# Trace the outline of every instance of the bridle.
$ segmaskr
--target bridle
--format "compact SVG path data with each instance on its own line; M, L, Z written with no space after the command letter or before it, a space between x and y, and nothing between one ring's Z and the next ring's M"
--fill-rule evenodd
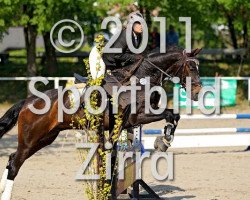
M182 88L186 89L185 75L185 71L186 69L190 70L187 63L191 61L195 63L197 69L198 71L199 62L196 58L192 57L188 57L184 49L183 53L184 57L181 59L177 61L168 68L166 72L161 69L161 68L157 66L153 63L147 59L145 59L149 64L161 72L161 78L159 81L159 82L163 82L162 81L163 74L167 76L167 77L165 80L173 81L173 78L177 76L181 71L180 84ZM182 62L182 63L179 68L178 68L174 74L170 74L169 72L180 62ZM192 82L192 85L196 86L200 86L201 88L201 83L200 81L198 82Z
M197 70L198 72L199 66L199 62L196 58L190 57L191 58L187 58L185 62L185 63L182 64L186 66L182 68L184 68L183 72L185 69L190 70L190 68L188 64L186 63L191 61L194 62ZM184 81L185 77L184 73L182 73L181 79L180 83L182 88L186 89L186 82ZM191 84L196 87L202 87L202 85L200 81L198 81L196 82L192 80ZM199 77L199 74L196 75ZM198 79L200 80L200 78Z

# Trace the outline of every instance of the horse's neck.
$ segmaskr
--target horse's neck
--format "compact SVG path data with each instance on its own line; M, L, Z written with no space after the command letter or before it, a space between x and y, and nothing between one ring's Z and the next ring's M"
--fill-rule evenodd
M149 77L151 78L151 82L155 85L160 84L160 80L161 76L162 73L148 62L144 60L138 68L133 75L140 79L142 78ZM147 59L155 65L165 71L169 68L173 66L173 64L179 60L180 59L180 55L177 51L172 53L164 54L160 54L157 56L146 58ZM127 78L126 76L127 74L131 75L132 74L128 73L133 67L135 65L130 65L122 68L116 69L112 71L112 74L116 77L118 81L121 81Z
M161 73L156 69L152 68L152 66L148 65L149 64L145 61L143 61L136 71L132 74L129 73L129 72L133 67L133 65L127 66L126 66L123 68L116 69L111 72L117 79L118 81L122 81L127 78L126 75L127 74L134 76L135 76L139 79L147 77L150 77L151 82L155 85L158 84Z
M150 77L150 82L154 85L160 85L161 72L157 69L152 66L151 67L147 61L145 61L142 63L142 67L137 70L135 74L136 77L140 79L141 78Z
M115 76L118 81L122 81L127 78L126 75L129 71L131 67L130 66L126 66L126 67L116 69L111 71L111 73Z

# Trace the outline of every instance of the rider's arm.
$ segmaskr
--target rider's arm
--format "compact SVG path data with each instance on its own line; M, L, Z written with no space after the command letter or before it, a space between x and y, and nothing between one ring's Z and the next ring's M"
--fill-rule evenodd
M123 62L129 61L134 62L136 62L138 60L138 56L135 54L130 53L126 52L128 48L128 46L126 40L126 29L122 30L121 34L114 44L113 47L116 48L120 48L122 49L122 53L118 53L114 55L115 59L120 61Z

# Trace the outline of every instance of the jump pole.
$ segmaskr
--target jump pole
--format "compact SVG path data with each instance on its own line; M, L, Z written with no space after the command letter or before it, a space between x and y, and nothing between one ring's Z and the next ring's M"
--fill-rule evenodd
M250 150L250 145L249 147L250 141L250 127L242 127L238 128L210 128L188 129L177 129L175 132L176 136L174 142L172 143L172 147L177 148L200 147L215 147L238 146L247 146L246 150ZM213 120L236 119L250 119L250 114L243 113L245 114L232 114L210 115L203 115L199 114L191 115L181 115L181 119L188 120ZM156 138L156 136L163 134L164 129L148 129L144 130L144 134L143 141L145 145L146 149L153 149L153 142Z
M198 134L215 133L247 133L249 132L250 134L250 128L246 127L247 128L210 128L192 129L177 129L175 132L176 135L181 134L185 135L188 134ZM149 135L160 135L162 134L164 130L162 129L146 129L145 131L144 129L144 134Z
M202 119L202 120L209 119L209 120L214 119L250 119L250 114L246 114L242 113L244 114L225 114L215 115L217 114L209 115L196 114L194 115L181 115L181 119L189 120Z

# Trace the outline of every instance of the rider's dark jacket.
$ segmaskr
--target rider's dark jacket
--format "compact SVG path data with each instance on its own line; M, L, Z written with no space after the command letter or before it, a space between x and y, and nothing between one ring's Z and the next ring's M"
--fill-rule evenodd
M140 59L141 57L131 52L126 41L126 29L123 29L120 35L113 45L112 44L112 48L120 48L122 49L122 53L104 53L103 56L103 60L105 64L107 69L113 69L122 67L134 63ZM142 40L142 36L141 34L137 34L135 37L135 33L132 33L132 42L135 48L138 48L140 45ZM137 37L137 42L136 40Z

